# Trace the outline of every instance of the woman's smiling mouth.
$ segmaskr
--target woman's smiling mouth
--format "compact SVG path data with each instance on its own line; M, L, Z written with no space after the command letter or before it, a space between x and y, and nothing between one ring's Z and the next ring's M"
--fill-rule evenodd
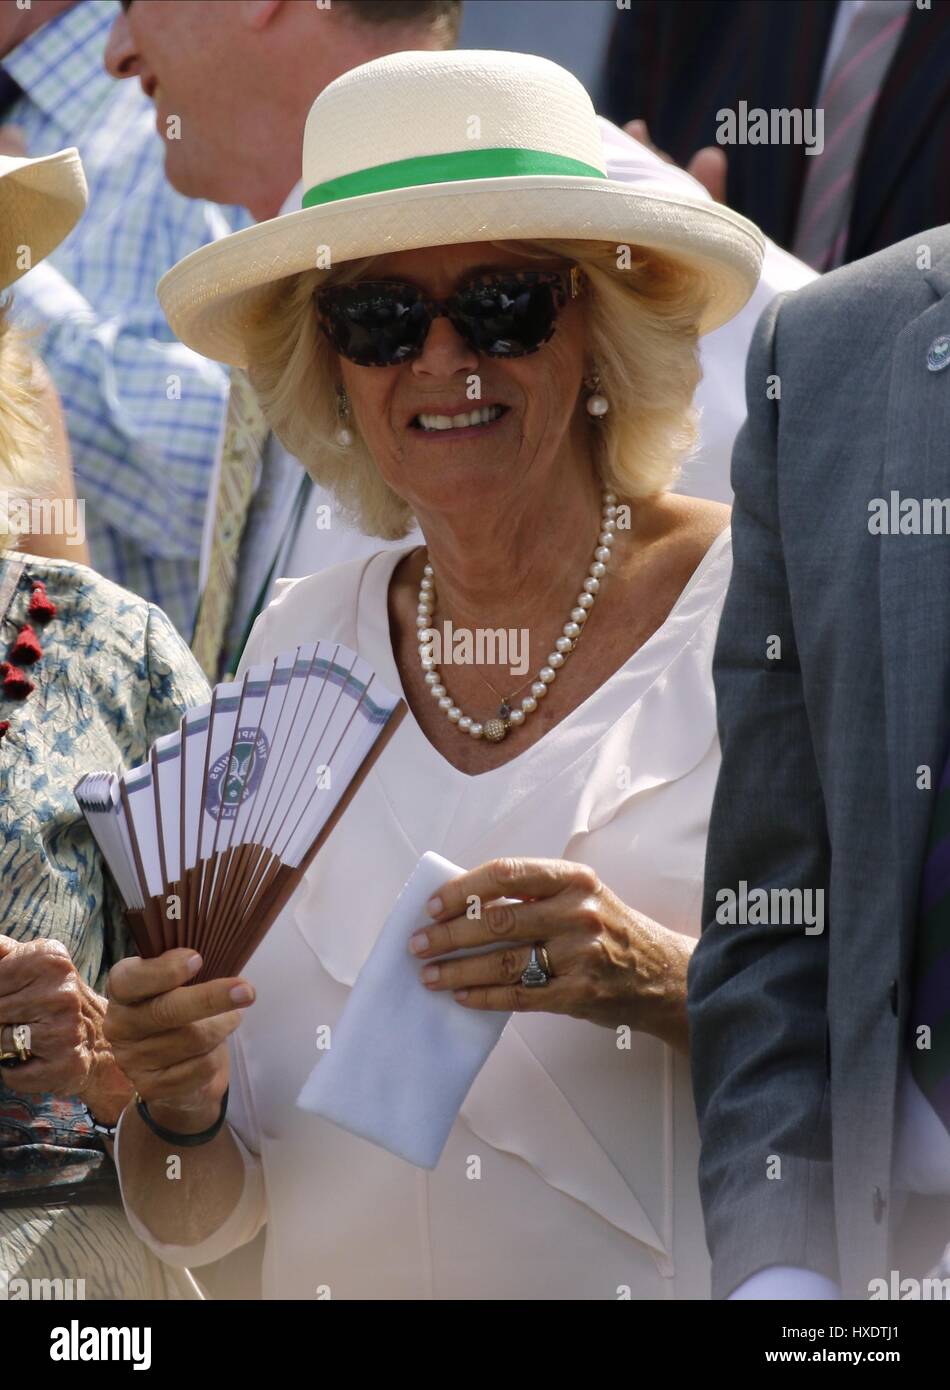
M489 432L509 413L509 408L500 405L478 407L467 412L450 415L422 412L413 418L409 426L422 435L431 438L436 436L458 438L472 437Z

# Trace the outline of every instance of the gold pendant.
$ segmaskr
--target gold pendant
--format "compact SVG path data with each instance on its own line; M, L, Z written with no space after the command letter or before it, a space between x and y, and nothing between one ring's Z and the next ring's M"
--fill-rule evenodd
M508 726L506 722L499 718L493 718L486 721L483 726L483 736L491 742L497 742L502 740L506 737L508 730Z

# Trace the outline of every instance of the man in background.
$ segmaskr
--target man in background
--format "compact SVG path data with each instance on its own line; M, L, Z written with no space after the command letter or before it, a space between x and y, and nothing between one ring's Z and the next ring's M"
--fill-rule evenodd
M713 1267L713 1298L777 1299L913 1297L950 1273L950 561L945 518L934 527L927 502L946 497L950 430L950 225L922 233L775 300L756 327L747 376L749 415L734 452L733 571L719 629L713 668L722 756L707 845L703 933L689 965L691 1060L701 1137L700 1182ZM898 519L882 515L886 502L902 495Z
M76 144L83 160L90 192L89 209L65 244L18 282L15 299L19 321L42 328L32 345L44 360L63 401L93 567L162 607L187 638L195 613L202 522L227 395L227 372L175 342L155 296L156 281L180 257L247 221L245 214L181 196L165 181L153 105L137 85L113 83L103 65L106 40L119 7L109 0L33 0L28 7L0 4L0 150L37 157Z
M393 51L449 48L456 39L460 0L335 0L326 10L307 0L262 0L258 3L200 5L184 0L125 0L113 26L106 57L110 73L116 78L136 78L155 103L161 134L172 114L180 118L185 139L164 141L167 180L183 194L243 205L257 222L300 208L302 132L313 100L325 86L351 68ZM203 598L192 646L211 680L235 668L253 620L271 596L276 578L309 573L382 548L387 543L346 526L330 497L310 480L299 464L265 428L247 394L245 374L232 371L232 408L219 451L219 473L207 519L202 570ZM330 526L316 527L320 507L329 507Z
M655 144L684 166L702 149L707 185L728 205L753 220L778 243L823 273L950 220L950 0L632 0L616 13L607 58L606 113L619 124L642 117Z

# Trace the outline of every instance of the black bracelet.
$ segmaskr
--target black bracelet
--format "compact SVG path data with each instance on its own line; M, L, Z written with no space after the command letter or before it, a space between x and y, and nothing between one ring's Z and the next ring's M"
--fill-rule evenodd
M109 1140L114 1140L118 1124L117 1120L115 1124L107 1125L97 1121L88 1106L80 1099L80 1105L88 1122L95 1133Z
M220 1131L225 1121L229 1094L229 1087L222 1097L220 1113L213 1125L203 1131L191 1134L175 1132L161 1125L149 1114L146 1103L136 1091L135 1102L139 1114L149 1129L165 1142L173 1146L192 1147L203 1145L214 1139Z

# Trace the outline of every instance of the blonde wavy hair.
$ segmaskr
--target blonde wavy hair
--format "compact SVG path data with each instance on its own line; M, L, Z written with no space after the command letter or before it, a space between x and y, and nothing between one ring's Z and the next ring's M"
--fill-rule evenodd
M11 502L29 497L48 480L49 468L46 463L47 443L34 376L33 361L23 335L12 327L9 317L10 298L0 297L0 553L15 546L20 535L19 524L11 519Z
M691 400L701 375L697 347L697 327L709 290L703 274L655 251L630 246L630 266L618 267L618 247L615 243L560 240L493 241L491 245L518 253L524 260L559 257L578 264L588 277L582 300L587 309L587 348L610 404L609 413L594 425L594 462L602 484L624 499L651 498L671 488L697 443L698 419ZM315 270L288 277L246 331L250 377L271 428L317 483L329 490L348 519L365 533L387 539L402 539L412 528L415 519L408 504L383 479L353 420L354 443L341 447L334 438L338 426L336 353L319 328L313 296L319 285L348 283L366 276L380 256L346 262L332 271Z

